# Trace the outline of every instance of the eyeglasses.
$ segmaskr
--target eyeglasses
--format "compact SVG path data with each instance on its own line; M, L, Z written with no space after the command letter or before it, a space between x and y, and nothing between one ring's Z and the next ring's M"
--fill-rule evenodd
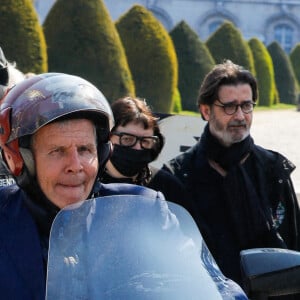
M134 147L137 143L139 141L141 148L146 149L152 149L158 142L158 137L156 136L138 136L131 134L123 132L112 132L111 134L119 137L119 144L126 147Z
M232 102L228 103L223 103L219 100L216 100L222 104L223 105L219 105L215 103L213 104L216 106L223 108L224 112L228 115L232 115L236 113L238 109L238 107L240 107L243 113L248 114L252 112L256 104L255 102L249 101L245 101L240 104L236 104Z

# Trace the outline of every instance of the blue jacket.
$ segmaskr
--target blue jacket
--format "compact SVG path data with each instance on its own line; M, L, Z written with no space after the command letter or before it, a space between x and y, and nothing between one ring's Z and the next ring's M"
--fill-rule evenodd
M46 269L42 244L37 226L25 203L27 195L16 184L11 186L0 188L0 294L1 299L24 300L36 300L45 299L46 279ZM234 299L245 300L247 297L238 285L231 281L226 279L215 264L211 255L204 244L203 246L201 260L210 276L223 299ZM141 186L125 184L99 184L97 191L97 197L117 195L140 195L154 200L164 199L161 193ZM153 210L149 211L148 218L150 222L164 219L164 221L170 221L170 216L174 216L172 212L168 211L167 220L159 205ZM163 228L165 232L168 225L171 222L165 222ZM150 217L155 213L155 218ZM199 231L196 235L200 237ZM178 228L175 221L175 228Z
M19 187L15 185L0 188L0 295L1 299L9 299L36 300L45 298L45 281L46 277L43 259L42 250L37 227L24 202L26 195ZM138 186L132 185L108 184L106 185L102 184L98 195L103 196L128 194L145 196L163 199L162 194L153 190Z

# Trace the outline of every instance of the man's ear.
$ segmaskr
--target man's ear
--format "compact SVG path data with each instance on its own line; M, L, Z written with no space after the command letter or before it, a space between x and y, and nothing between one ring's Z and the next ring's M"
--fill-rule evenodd
M207 121L209 121L211 112L211 107L209 105L205 104L200 104L199 109L200 112L203 119Z

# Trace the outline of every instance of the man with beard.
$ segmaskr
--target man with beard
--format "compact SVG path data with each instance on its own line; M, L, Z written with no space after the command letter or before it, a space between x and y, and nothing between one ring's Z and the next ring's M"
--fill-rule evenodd
M277 152L267 150L255 144L250 134L253 112L257 98L257 83L253 75L247 70L228 60L223 63L215 66L212 71L207 74L201 86L198 100L199 110L203 119L208 121L199 142L186 152L165 164L163 168L175 174L184 184L188 199L192 201L192 206L187 205L217 263L225 275L241 284L242 282L240 267L240 251L244 249L264 247L299 249L299 208L290 175L295 167L290 161Z

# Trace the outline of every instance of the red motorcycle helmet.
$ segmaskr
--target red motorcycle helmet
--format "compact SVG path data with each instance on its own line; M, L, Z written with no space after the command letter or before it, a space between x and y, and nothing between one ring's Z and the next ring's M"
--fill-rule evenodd
M35 168L33 156L30 149L30 137L41 128L46 125L62 118L66 119L83 118L91 119L96 126L98 147L99 171L102 171L111 153L111 145L109 141L109 133L113 125L113 115L111 111L110 106L102 93L93 85L80 77L61 73L47 73L34 76L19 83L11 89L3 100L0 106L0 145L3 158L9 169L16 179L17 183L22 186L35 176Z

